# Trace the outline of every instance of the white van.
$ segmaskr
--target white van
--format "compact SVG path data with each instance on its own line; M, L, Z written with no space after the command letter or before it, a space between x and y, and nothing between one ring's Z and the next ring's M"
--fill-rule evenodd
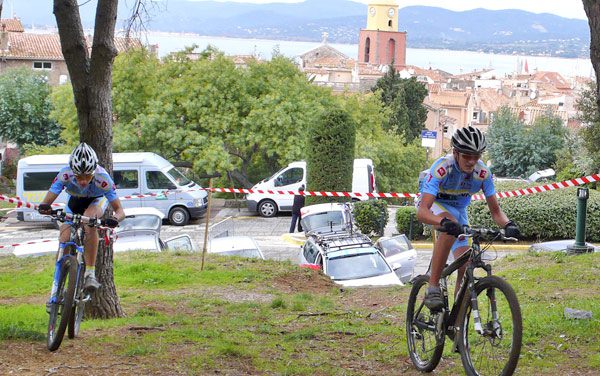
M254 190L273 190L298 191L301 185L306 185L306 161L293 162L270 177L260 182L251 188ZM263 194L253 193L246 195L248 209L252 212L257 212L264 217L273 217L279 212L287 212L291 211L293 202L293 195L289 194L282 195L276 194ZM371 159L354 159L352 192L369 193L376 192L374 169L373 163ZM352 198L353 201L366 200L369 198L364 196L360 198Z
M196 219L203 215L207 209L207 192L182 174L168 161L156 154L148 152L136 153L113 153L113 179L117 188L118 197L154 193L158 195L140 198L124 199L122 203L124 208L141 207L154 207L161 211L173 225L182 226L187 224L191 218ZM40 203L45 196L53 180L61 168L68 165L69 154L61 155L37 155L24 158L18 161L16 188L16 194L24 200L36 204ZM49 221L49 217L39 215L35 210L20 207L17 211L17 219L23 221ZM66 204L66 194L63 190L55 202ZM165 195L166 190L180 190Z

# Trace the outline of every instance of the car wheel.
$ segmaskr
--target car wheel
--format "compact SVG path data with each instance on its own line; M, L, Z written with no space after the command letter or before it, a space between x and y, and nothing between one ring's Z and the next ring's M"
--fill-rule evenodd
M185 208L180 207L176 207L172 209L171 210L168 217L171 224L177 226L183 226L188 224L190 216L188 212Z
M278 211L277 206L274 201L270 200L265 200L260 203L258 209L259 214L263 217L273 217L276 215Z

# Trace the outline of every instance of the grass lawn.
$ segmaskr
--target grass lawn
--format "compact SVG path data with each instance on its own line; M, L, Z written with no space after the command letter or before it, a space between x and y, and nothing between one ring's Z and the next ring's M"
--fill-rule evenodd
M72 340L65 339L58 352L50 353L45 348L47 317L43 306L51 286L52 257L19 259L11 257L0 258L0 374L39 374L53 370L63 374L144 374L307 375L418 375L408 358L405 334L405 311L410 287L341 289L317 271L299 268L287 262L248 260L208 255L205 270L200 271L200 254L134 253L116 255L115 266L115 282L126 317L107 320L84 320L79 338ZM523 350L516 375L595 375L600 368L600 254L576 256L523 254L495 261L495 271L514 286L520 301L524 322ZM464 375L459 355L451 352L449 342L435 375ZM565 307L593 311L592 320L566 320L563 314Z

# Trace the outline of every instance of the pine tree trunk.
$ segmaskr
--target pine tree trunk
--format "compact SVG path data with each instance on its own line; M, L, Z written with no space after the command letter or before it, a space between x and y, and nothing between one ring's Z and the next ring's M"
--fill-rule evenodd
M90 305L86 305L86 317L100 318L104 319L109 318L122 317L125 315L121 307L119 299L114 282L114 274L113 251L112 244L107 247L104 239L106 230L99 230L100 237L96 267L96 275L99 281L102 285L100 289L96 291Z
M91 51L83 31L77 0L54 0L54 12L57 22L63 55L67 65L73 89L81 141L87 143L93 147L99 158L99 164L112 174L112 67L117 52L114 42L114 37L118 0L98 0L96 11L95 25ZM109 318L123 316L114 283L113 266L113 247L105 247L101 240L96 263L96 275L103 286L95 293L88 313L93 317Z
M596 102L599 113L600 111L600 2L597 0L583 0L584 9L588 18L588 22L590 30L590 57L596 78Z

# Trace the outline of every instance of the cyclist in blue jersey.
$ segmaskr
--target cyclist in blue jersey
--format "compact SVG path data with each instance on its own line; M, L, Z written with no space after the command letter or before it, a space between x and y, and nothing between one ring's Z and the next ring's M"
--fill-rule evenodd
M431 263L431 274L425 300L425 305L432 310L439 310L444 306L443 298L439 285L439 279L451 249L455 258L458 257L468 249L468 241L455 238L463 232L463 225L468 225L467 210L473 194L482 191L484 195L493 220L504 229L507 237L520 237L520 232L518 226L506 216L499 206L496 196L491 171L480 159L487 146L485 137L479 129L470 126L456 130L452 138L453 153L440 158L434 162L424 179L418 204L417 217L422 223L439 227L441 231L435 243ZM467 265L463 265L458 272L457 285L459 285Z
M68 202L65 209L67 213L83 215L92 218L101 218L107 206L107 202L111 204L115 217L106 219L105 224L110 227L116 227L120 221L125 218L123 208L115 190L114 182L105 169L98 165L98 159L94 150L88 144L81 142L73 151L69 159L69 165L60 170L45 197L38 207L39 214L50 214L52 204L64 188L68 194ZM99 237L95 227L85 226L84 246L85 250L84 255L86 266L84 288L95 290L101 286L95 276L95 266ZM69 225L65 223L60 226L59 241L63 249L65 242L69 241L70 234Z

